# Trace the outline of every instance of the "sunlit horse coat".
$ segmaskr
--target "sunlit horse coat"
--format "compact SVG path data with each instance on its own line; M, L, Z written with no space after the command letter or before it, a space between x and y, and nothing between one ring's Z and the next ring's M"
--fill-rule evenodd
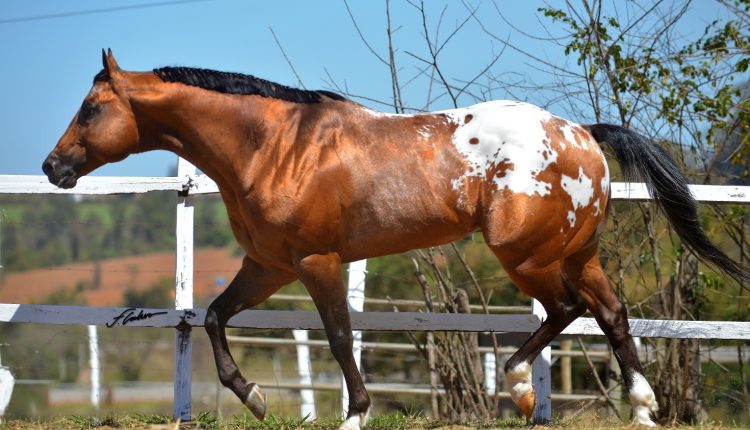
M698 223L696 205L675 162L657 146L629 130L609 125L577 125L524 102L497 101L449 111L411 115L394 115L378 113L330 92L297 90L245 75L186 68L165 68L139 73L121 71L110 52L79 112L42 166L52 183L65 188L74 187L78 178L106 163L120 160L133 153L156 149L170 150L195 164L218 184L234 234L246 254L239 274L207 310L205 326L213 348L220 380L261 419L267 402L259 387L243 378L228 349L224 330L229 317L263 301L281 287L299 278L317 305L333 353L342 369L351 398L343 429L363 426L371 403L352 356L351 328L341 273L341 263L445 243L479 230L517 287L543 304L549 317L505 365L510 394L525 416L531 416L535 403L530 363L548 343L585 310L590 310L611 342L631 398L635 423L653 425L649 414L657 408L653 393L646 381L628 327L626 310L612 289L599 263L597 247L608 204L609 176L600 143L609 143L626 175L642 177L681 238L698 256L747 283L749 270L735 263L709 242Z

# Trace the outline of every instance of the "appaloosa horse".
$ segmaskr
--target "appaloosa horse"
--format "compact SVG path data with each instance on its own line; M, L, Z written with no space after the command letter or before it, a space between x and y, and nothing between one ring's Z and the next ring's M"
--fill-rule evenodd
M220 378L259 419L264 417L266 400L258 386L245 380L228 350L224 327L231 316L262 302L285 284L300 279L317 305L333 354L341 367L351 397L343 429L356 429L366 422L370 401L353 358L351 328L341 271L342 263L442 244L479 231L515 284L544 305L549 317L504 366L513 401L528 418L535 404L530 362L572 321L589 309L612 344L630 395L635 423L654 426L649 413L657 410L654 394L644 376L629 330L626 310L611 287L598 259L598 243L607 212L610 178L600 144L609 143L626 174L643 179L683 241L700 257L746 283L750 278L748 269L737 264L710 243L699 225L695 202L675 162L660 148L630 130L608 124L577 125L530 104L499 100L442 112L408 115L381 114L331 92L293 89L250 76L199 69L166 67L147 72L121 71L110 51L77 115L42 166L52 183L64 188L74 187L78 178L107 163L121 160L131 154L157 149L169 150L195 164L218 184L234 234L246 253L241 269L229 286L208 308L205 321Z

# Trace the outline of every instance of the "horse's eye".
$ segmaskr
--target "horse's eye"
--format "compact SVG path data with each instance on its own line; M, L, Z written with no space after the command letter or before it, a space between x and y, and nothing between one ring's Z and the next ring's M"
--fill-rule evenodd
M81 108L77 119L77 123L82 126L90 120L94 116L98 113L98 107L94 105L88 103L84 103Z

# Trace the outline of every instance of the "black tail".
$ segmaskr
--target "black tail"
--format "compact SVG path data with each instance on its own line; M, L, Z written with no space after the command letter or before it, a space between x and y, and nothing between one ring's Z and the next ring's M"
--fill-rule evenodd
M676 163L664 149L639 134L620 126L604 124L589 125L593 137L601 144L608 144L613 150L627 181L643 181L658 206L663 210L672 226L684 244L696 254L701 260L714 265L739 282L750 283L750 271L730 258L712 243L700 226L697 209L697 203L689 191L688 182Z

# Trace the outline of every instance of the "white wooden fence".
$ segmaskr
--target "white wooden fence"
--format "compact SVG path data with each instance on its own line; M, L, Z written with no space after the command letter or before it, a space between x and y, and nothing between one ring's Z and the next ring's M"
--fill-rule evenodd
M159 190L178 192L176 227L177 256L175 309L137 309L117 307L96 307L0 304L0 322L106 326L161 327L176 327L175 350L174 417L185 420L191 417L191 328L203 325L206 310L193 308L193 195L219 192L216 184L204 175L197 175L194 166L180 159L177 177L86 177L80 179L75 189L65 190L52 186L44 176L0 175L0 194L113 194L140 193ZM462 314L399 312L352 312L352 326L354 330L397 331L450 331L530 333L537 329L545 315L540 305L532 304L532 314ZM649 337L750 340L750 322L642 320L630 319L631 332L634 336ZM291 311L247 310L229 320L229 326L263 329L297 329L320 330L324 327L315 311ZM750 187L691 185L691 191L700 202L750 204ZM535 420L548 420L551 416L549 354L548 349L534 365L534 384L539 394ZM644 184L612 183L612 199L648 200L649 196ZM593 318L579 318L562 332L571 335L603 335Z

